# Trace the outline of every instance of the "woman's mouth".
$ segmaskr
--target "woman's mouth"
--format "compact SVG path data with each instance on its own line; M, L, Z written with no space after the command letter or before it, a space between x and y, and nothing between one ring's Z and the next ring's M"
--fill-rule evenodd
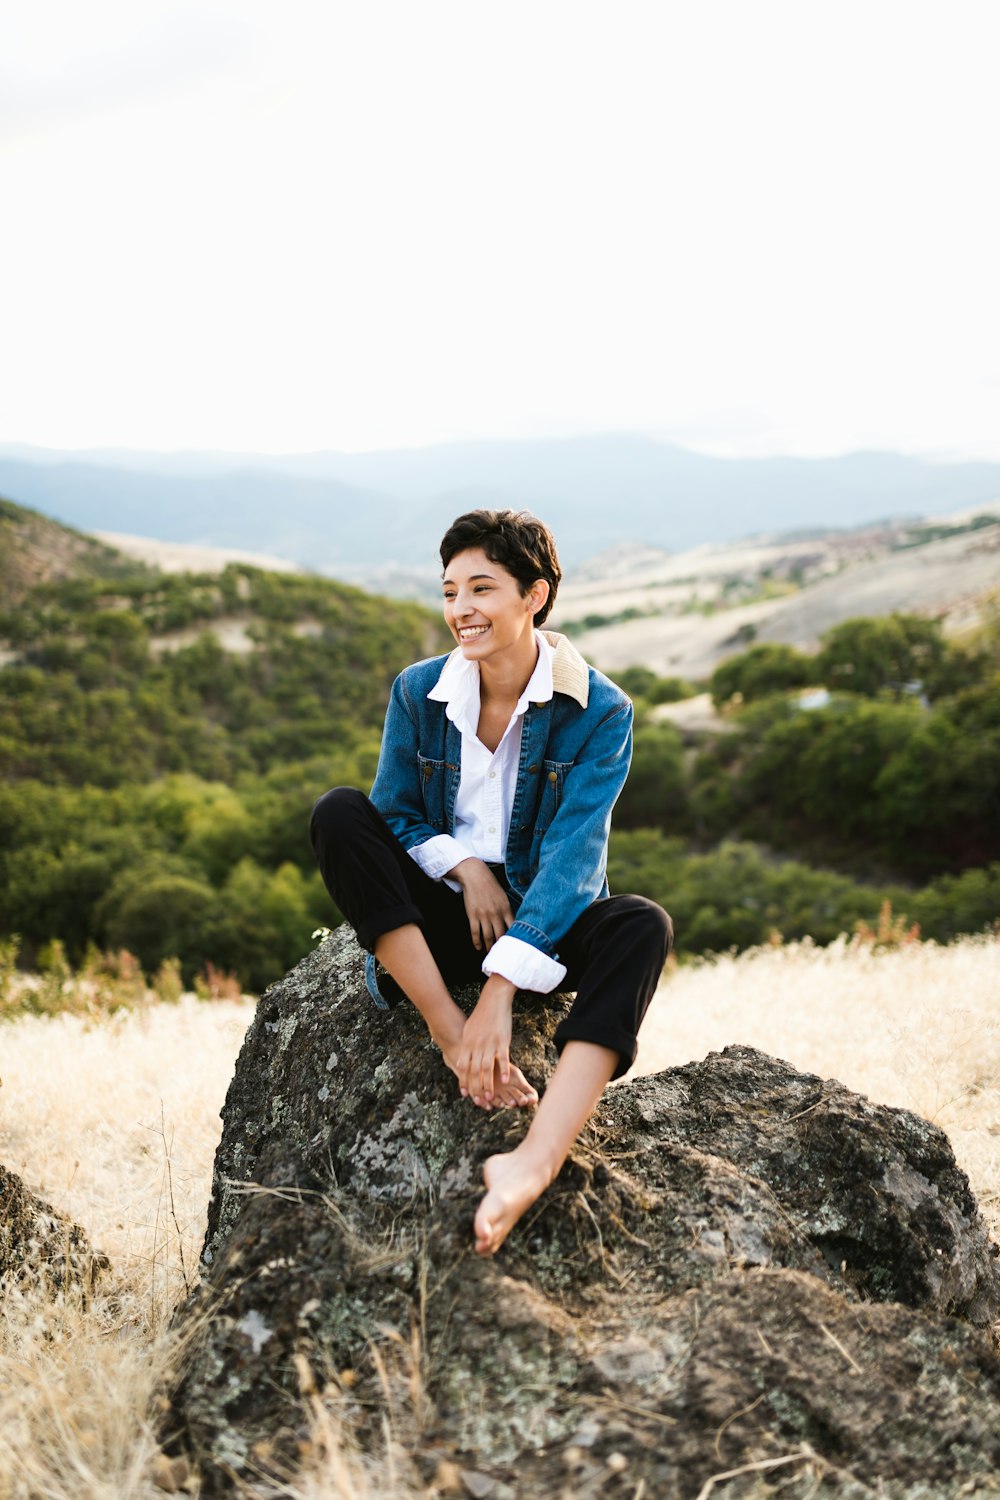
M464 644L472 642L480 638L492 628L488 625L476 625L478 626L460 627L458 632L460 643Z

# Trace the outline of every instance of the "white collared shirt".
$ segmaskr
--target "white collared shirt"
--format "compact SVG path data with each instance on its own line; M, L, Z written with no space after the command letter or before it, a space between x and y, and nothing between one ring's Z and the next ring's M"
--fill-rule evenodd
M554 649L537 630L538 660L496 750L491 752L477 737L481 705L479 665L456 652L449 659L427 698L444 704L447 718L462 732L461 777L455 808L455 834L436 835L408 852L428 877L440 880L461 861L472 856L492 864L503 864L516 785L523 717L529 703L543 703L552 699ZM485 956L482 967L485 974L499 973L520 988L545 994L557 988L567 973L564 965L522 940L505 933ZM462 887L449 879L448 885L458 892Z

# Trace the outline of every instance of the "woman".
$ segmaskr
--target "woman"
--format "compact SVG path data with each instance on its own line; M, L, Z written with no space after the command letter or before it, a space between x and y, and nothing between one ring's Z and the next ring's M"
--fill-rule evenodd
M525 1137L514 1151L489 1157L484 1166L485 1194L474 1217L476 1251L494 1254L523 1213L553 1180L609 1080L624 1073L635 1059L637 1030L654 992L672 939L670 920L660 907L638 896L609 897L605 875L611 812L626 778L631 754L632 704L614 684L587 664L566 638L541 631L562 577L553 539L545 525L525 513L478 511L457 518L442 540L444 616L457 645L450 655L416 663L401 674L393 687L371 799L348 787L327 793L313 809L312 840L327 888L369 953L370 988L384 1005L374 974L375 958L419 1011L465 1096L480 1108L539 1106ZM560 1059L541 1101L510 1055L512 1002L517 991L576 991L575 1004L554 1033ZM486 975L479 999L468 1018L453 1000L447 985L468 981Z

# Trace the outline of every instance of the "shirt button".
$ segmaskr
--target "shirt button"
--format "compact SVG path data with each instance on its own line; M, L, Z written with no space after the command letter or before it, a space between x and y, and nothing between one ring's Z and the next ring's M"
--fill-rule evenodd
M495 833L496 831L495 827L491 826L488 830L491 834Z
M489 773L490 779L495 779L496 773L495 771L492 771Z

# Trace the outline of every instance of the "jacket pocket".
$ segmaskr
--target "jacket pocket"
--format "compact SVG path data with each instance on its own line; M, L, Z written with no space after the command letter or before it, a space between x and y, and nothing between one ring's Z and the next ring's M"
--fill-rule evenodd
M572 767L572 762L566 763L545 759L542 763L542 785L534 832L536 837L543 835L553 820L559 807L565 778Z
M418 753L418 774L424 811L428 823L440 832L445 831L445 804L447 763L442 760L435 760L424 756Z

